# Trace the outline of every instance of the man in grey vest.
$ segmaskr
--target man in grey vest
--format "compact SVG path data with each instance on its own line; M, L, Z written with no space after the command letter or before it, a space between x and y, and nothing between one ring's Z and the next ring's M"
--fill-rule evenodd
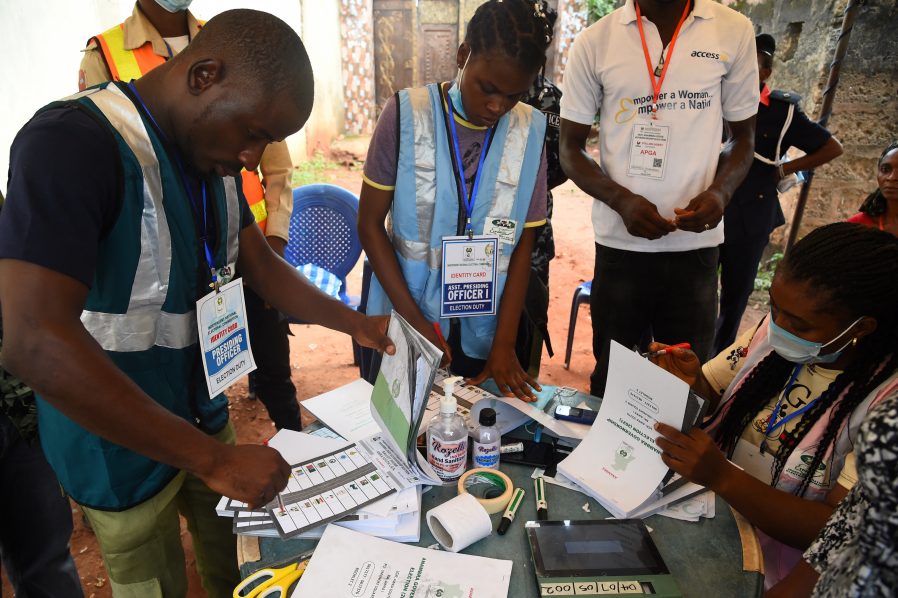
M211 596L229 595L239 579L231 523L215 516L214 505L220 494L258 506L270 502L286 483L290 468L277 452L264 446L236 445L224 395L208 393L197 327L197 303L228 281L236 267L264 300L287 314L350 334L362 345L392 352L384 318L367 318L324 295L272 251L255 222L237 181L241 168L255 169L266 146L298 131L310 115L313 97L311 64L300 39L290 27L272 15L252 10L233 10L211 19L186 50L136 81L109 83L44 107L20 132L12 146L7 201L0 219L0 298L5 326L3 365L36 390L42 446L64 489L82 507L99 539L114 596L184 596L186 579L177 513L187 518L204 587Z

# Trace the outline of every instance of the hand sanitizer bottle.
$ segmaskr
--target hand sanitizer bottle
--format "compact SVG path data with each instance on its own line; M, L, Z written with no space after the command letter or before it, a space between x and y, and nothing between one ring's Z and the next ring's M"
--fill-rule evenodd
M457 413L457 405L453 392L455 383L463 379L457 376L443 379L444 396L441 400L439 414L433 417L428 425L426 437L428 450L428 461L442 481L446 483L455 482L465 472L467 461L468 431L463 417Z
M499 468L500 433L496 425L496 411L491 408L483 408L479 416L479 426L473 431L473 446L472 461L474 467L491 468Z

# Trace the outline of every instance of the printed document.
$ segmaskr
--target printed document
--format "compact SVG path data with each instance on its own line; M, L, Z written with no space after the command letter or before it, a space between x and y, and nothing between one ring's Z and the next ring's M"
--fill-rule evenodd
M353 598L358 597L375 598L504 598L508 596L512 562L410 546L372 537L331 525L326 529L305 571L292 594L292 598Z
M682 428L689 395L689 386L673 375L612 340L609 372L605 393L596 421L583 441L558 467L558 471L573 481L617 517L628 517L647 501L653 498L670 470L661 459L661 451L654 442L658 435L653 426L659 421L678 429Z

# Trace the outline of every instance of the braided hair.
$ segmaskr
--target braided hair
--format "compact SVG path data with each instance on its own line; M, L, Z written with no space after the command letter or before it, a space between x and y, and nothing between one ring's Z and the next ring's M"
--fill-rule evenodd
M898 282L898 238L888 233L857 224L841 222L818 228L799 241L786 255L779 267L780 276L810 285L818 296L823 296L835 307L845 310L851 319L867 316L877 320L877 329L857 342L854 359L836 378L792 430L783 434L776 456L772 485L776 484L790 454L817 421L832 407L832 412L819 445L796 494L800 496L804 494L828 449L833 445L843 424L866 398L898 369ZM782 391L795 365L772 351L756 366L733 396L730 409L718 428L717 441L724 450L731 451L744 430L773 397Z
M516 61L523 70L531 72L540 70L545 65L545 54L552 40L554 20L550 16L546 1L518 0L490 0L478 7L467 27L465 41L470 47L473 55L497 50Z
M858 210L870 217L878 217L886 212L887 204L886 199L878 187L874 192L868 195ZM881 165L887 154L898 148L898 141L894 141L883 151L877 163L877 168Z

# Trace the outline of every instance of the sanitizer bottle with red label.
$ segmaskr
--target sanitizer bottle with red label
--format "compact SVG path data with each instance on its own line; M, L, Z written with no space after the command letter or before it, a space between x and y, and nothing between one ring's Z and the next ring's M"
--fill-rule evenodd
M455 383L463 379L460 377L450 377L443 380L444 396L440 402L439 414L433 417L428 426L426 435L428 455L428 461L442 481L447 483L456 481L464 473L467 463L468 431L463 417L458 414L456 400L453 393Z

